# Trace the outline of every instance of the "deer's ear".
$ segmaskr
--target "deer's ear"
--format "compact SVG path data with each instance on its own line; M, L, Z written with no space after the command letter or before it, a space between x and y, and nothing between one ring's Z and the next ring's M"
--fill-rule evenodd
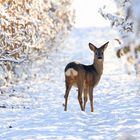
M107 48L109 41L107 42L103 45L102 46L101 48L104 50Z
M91 43L89 43L89 47L91 50L95 52L96 48L97 50L96 46Z

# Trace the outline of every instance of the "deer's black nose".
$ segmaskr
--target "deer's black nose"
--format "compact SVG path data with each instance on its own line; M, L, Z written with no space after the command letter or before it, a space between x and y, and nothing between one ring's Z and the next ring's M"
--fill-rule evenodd
M98 59L102 59L102 57L98 57Z

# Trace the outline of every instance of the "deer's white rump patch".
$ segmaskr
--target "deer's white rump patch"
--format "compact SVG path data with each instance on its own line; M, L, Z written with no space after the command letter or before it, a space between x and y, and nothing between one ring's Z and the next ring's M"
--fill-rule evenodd
M69 68L65 73L66 76L77 76L78 74L78 72L72 68Z

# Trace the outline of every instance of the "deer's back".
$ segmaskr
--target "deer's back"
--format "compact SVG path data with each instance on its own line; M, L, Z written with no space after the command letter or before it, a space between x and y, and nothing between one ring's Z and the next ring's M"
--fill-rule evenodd
M95 65L84 65L79 63L73 62L69 63L65 68L65 75L67 80L75 82L74 83L74 85L77 85L77 83L82 82L85 84L83 85L87 85L91 86L90 85L94 87L95 86L97 85L100 79L100 75L98 75L98 74L94 66Z

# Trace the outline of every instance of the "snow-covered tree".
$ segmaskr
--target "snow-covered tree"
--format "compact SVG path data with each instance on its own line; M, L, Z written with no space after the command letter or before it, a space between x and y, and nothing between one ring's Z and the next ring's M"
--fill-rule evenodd
M116 8L117 10L115 13L107 12L107 9L105 5L104 8L100 9L100 11L99 11L103 17L111 21L111 26L115 28L118 31L119 35L119 39L116 40L119 42L121 49L119 49L117 53L120 55L124 55L125 54L127 61L130 61L127 63L132 63L132 64L135 68L136 74L139 75L140 75L140 15L140 1L138 0L116 0L112 1L116 4Z
M71 28L73 24L74 18L74 13L71 7L71 0L1 0L0 3L0 71L1 75L0 76L0 80L5 79L7 82L13 72L14 72L16 63L20 66L22 70L22 64L20 63L26 62L30 60L36 56L39 52L43 51L47 51L49 47L55 45L55 42L62 41L62 39L68 32Z

